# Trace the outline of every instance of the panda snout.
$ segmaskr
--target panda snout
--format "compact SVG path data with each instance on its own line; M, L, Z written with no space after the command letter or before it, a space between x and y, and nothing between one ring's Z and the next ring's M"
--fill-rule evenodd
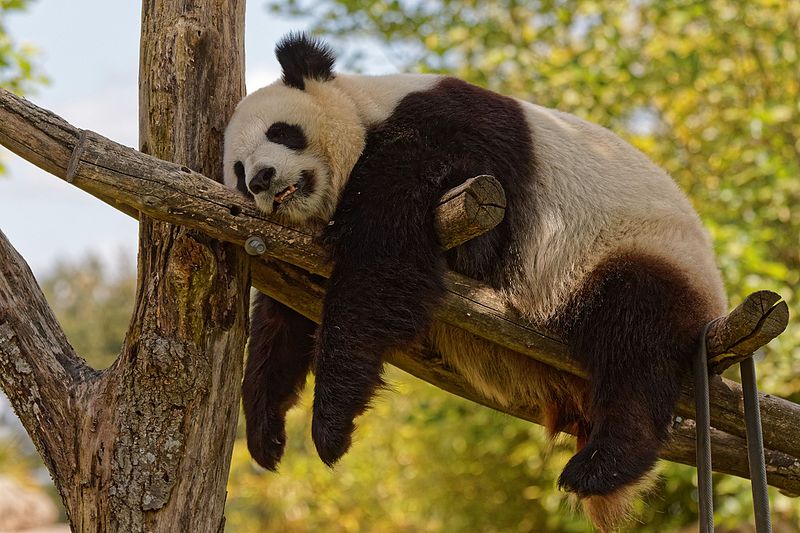
M275 175L276 171L274 167L266 167L259 170L249 183L248 187L253 194L255 195L268 190L269 187L272 180Z

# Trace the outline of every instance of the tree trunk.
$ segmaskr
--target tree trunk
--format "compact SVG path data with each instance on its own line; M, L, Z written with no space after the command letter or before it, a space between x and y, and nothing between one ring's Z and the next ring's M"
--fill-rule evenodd
M225 491L238 413L242 355L246 338L249 272L239 248L209 239L201 234L144 217L140 218L138 289L133 320L120 358L114 368L113 378L102 384L89 410L106 414L112 430L104 448L111 467L105 469L110 486L97 483L96 499L81 497L81 520L92 529L131 531L214 531L222 529ZM223 130L236 104L244 94L243 63L244 2L147 0L143 1L140 69L140 143L142 151L183 165L221 181ZM108 409L108 398L115 398L117 405ZM100 521L90 517L99 511Z
M238 414L243 351L247 335L249 264L240 247L216 241L203 234L140 216L137 298L131 324L119 359L104 373L89 369L70 347L25 265L0 233L0 382L51 471L74 531L222 531L224 523L225 490ZM243 63L244 0L145 0L143 4L140 77L140 142L142 150L222 181L222 131L236 104L244 94Z

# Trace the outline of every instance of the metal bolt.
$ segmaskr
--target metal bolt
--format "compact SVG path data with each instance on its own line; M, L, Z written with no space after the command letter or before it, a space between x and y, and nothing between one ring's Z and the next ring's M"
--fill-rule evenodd
M246 241L244 245L246 252L251 255L256 256L261 255L265 253L267 248L264 242L260 237L256 236L250 236Z

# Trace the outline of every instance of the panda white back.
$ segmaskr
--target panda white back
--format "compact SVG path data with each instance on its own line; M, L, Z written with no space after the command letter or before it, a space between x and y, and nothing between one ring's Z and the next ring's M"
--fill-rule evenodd
M586 276L595 266L610 257L632 251L637 251L661 257L696 281L718 314L723 314L726 305L721 278L712 253L710 239L688 199L671 177L638 150L608 130L567 113L526 102L521 102L533 140L537 189L536 213L531 214L530 233L525 236L525 284L508 293L512 303L532 320L544 324L558 313Z

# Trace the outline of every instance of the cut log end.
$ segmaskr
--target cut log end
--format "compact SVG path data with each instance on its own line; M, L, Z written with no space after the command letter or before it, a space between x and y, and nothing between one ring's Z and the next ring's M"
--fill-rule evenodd
M716 320L709 329L706 341L710 369L716 373L720 373L732 365L742 361L758 349L764 346L784 331L788 325L789 315L788 305L782 300L780 295L771 291L763 290L751 294L729 314Z
M441 199L437 211L436 219L441 242L444 249L450 249L487 232L501 222L505 214L506 200L503 188L497 179L488 175L481 175L469 179L459 186L445 193Z

